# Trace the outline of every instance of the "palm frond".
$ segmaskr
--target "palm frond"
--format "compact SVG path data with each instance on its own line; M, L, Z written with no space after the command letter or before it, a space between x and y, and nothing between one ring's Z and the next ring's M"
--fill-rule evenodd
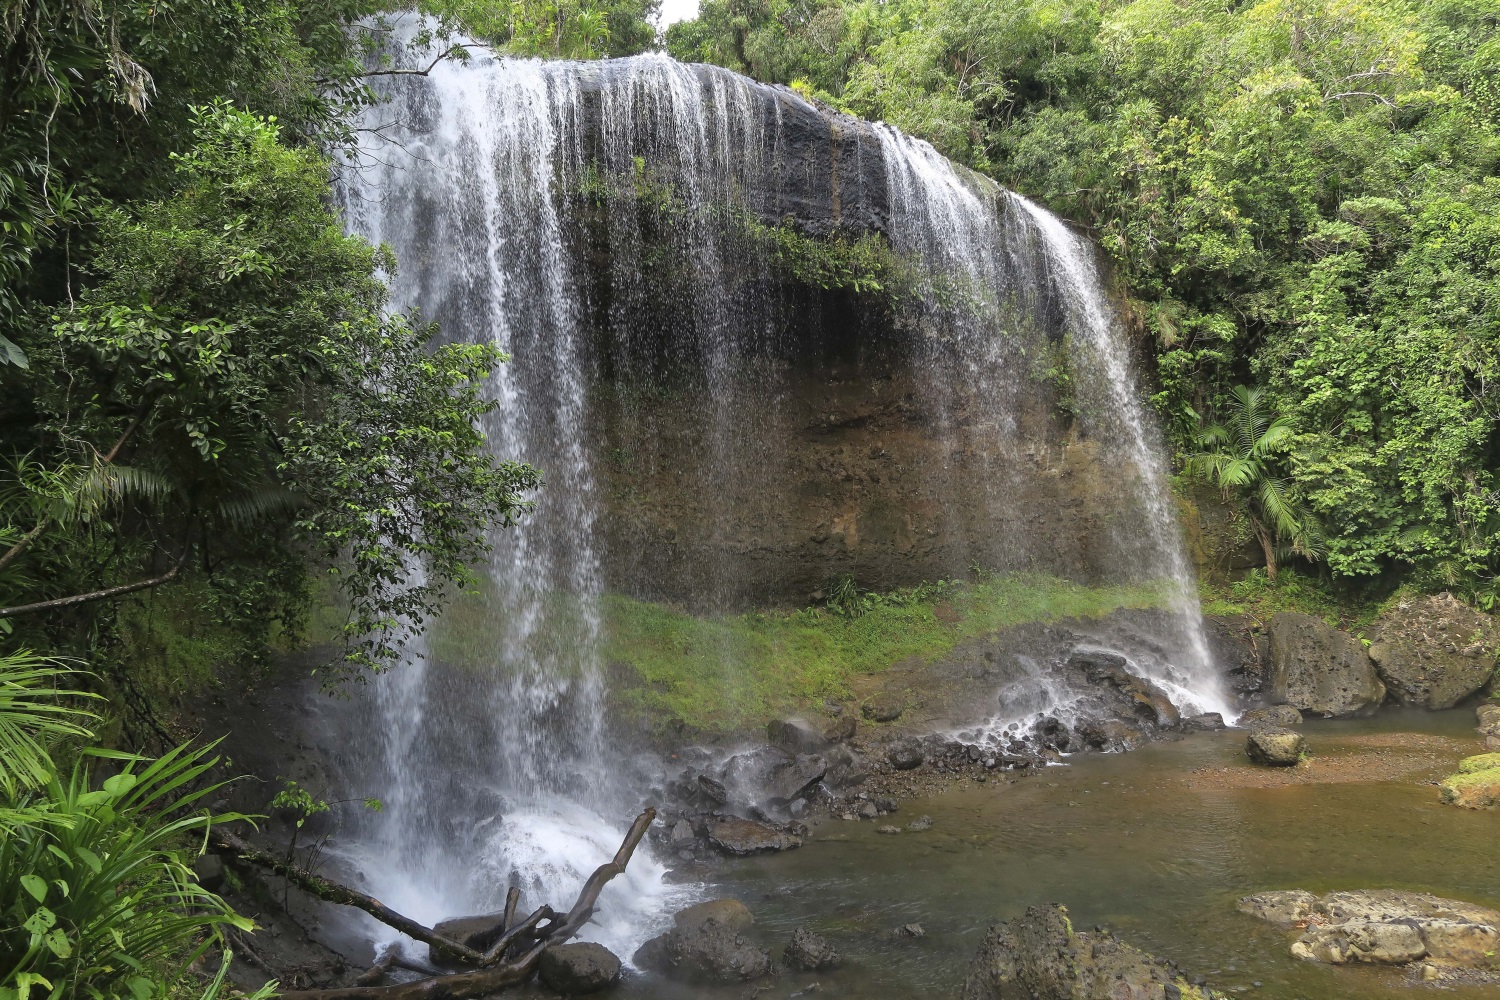
M295 491L279 484L267 484L224 499L217 505L216 512L217 516L232 526L241 529L263 520L272 515L292 511L298 508L302 501L301 495Z
M152 503L159 503L167 498L174 489L170 480L156 472L142 468L105 463L101 460L95 462L80 478L70 496L66 498L66 513L59 520L76 522L91 520L107 507L131 500L142 500Z
M92 734L86 723L98 719L97 715L61 699L98 698L92 694L57 687L58 678L78 672L56 661L26 651L0 657L0 789L11 799L20 789L40 787L54 773L47 745L66 738L89 738Z

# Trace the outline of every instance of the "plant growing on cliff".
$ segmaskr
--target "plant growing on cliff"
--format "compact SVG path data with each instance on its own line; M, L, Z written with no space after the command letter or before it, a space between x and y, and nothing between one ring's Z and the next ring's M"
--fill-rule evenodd
M1278 542L1286 545L1294 553L1308 559L1318 558L1317 533L1314 521L1282 473L1281 464L1296 432L1290 419L1273 411L1260 388L1235 386L1230 401L1224 409L1224 420L1202 426L1198 434L1199 451L1187 457L1187 471L1203 476L1223 491L1227 499L1235 496L1245 505L1256 537L1265 555L1267 577L1274 581L1278 572Z

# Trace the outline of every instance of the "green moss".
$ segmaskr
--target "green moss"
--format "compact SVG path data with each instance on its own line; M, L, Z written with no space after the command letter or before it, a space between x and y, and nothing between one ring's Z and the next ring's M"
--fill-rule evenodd
M864 599L864 612L855 618L826 609L698 617L658 605L611 594L603 600L605 654L617 672L627 667L638 683L614 694L628 708L658 721L675 717L701 729L722 731L753 727L789 708L848 695L855 677L877 673L911 656L930 660L953 649L960 641L1026 622L1100 616L1121 607L1148 607L1162 602L1159 589L1142 587L1093 588L1037 574L1014 574L970 584L953 583Z
M1471 774L1494 769L1500 769L1500 753L1487 753L1467 758L1460 762L1458 769L1459 774Z

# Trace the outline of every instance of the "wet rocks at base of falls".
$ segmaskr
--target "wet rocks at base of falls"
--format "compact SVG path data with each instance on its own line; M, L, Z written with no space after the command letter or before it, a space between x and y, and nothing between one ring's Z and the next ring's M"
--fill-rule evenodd
M584 995L598 992L617 983L622 975L622 965L618 957L602 945L589 943L570 943L552 947L543 952L538 965L539 977L543 985L554 992L567 996Z
M1481 689L1493 676L1496 649L1500 646L1500 632L1493 618L1446 593L1403 600L1380 615L1370 631L1369 657L1384 682L1391 698L1399 703L1439 710L1450 708Z
M1108 933L1076 931L1064 906L1056 904L1029 907L1024 915L991 927L968 970L960 995L961 1000L1164 1000L1206 1000L1223 995L1191 984L1171 967Z
M632 958L637 967L689 982L712 983L730 983L754 980L770 974L774 968L769 951L759 947L749 935L754 921L749 909L735 899L721 899L698 904L676 913L672 929L644 943Z
M707 822L706 838L709 844L727 854L739 856L786 850L802 846L802 837L759 821L728 816L710 818Z
M783 953L783 963L791 969L802 971L824 971L836 967L840 961L840 956L836 949L823 937L800 926L794 930L790 940Z
M1386 699L1386 688L1359 638L1333 627L1313 615L1279 611L1268 622L1270 667L1266 687L1272 702L1291 705L1302 711L1333 717L1370 714Z
M1415 892L1381 889L1335 892L1319 897L1302 890L1264 892L1243 898L1237 903L1240 911L1287 928L1304 928L1290 946L1290 954L1296 958L1333 964L1364 963L1395 965L1422 962L1436 966L1492 970L1500 969L1500 912L1472 904Z
M1278 767L1298 765L1305 750L1305 741L1302 735L1288 729L1273 727L1258 727L1250 730L1246 744L1246 752L1252 762L1264 766Z
M920 766L926 757L920 741L913 738L904 738L893 743L887 751L886 758L890 765L897 770L910 770Z
M497 912L491 914L464 916L443 920L434 926L434 931L443 937L481 952L487 951L504 931L504 912ZM469 964L454 954L436 946L429 946L429 961L439 968L451 969L468 968Z

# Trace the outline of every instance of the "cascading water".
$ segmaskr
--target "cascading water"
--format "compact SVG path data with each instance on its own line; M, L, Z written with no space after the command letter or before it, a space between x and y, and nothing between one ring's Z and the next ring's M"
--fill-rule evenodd
M840 430L817 413L816 394L854 384L906 421L905 437L934 443L920 515L885 518L913 566L957 576L974 563L1168 582L1179 612L1180 652L1140 666L1186 707L1222 712L1156 450L1130 380L1126 354L1086 247L1052 216L893 130L822 113L788 90L761 86L729 72L650 56L588 64L490 59L436 66L428 76L387 78L389 101L371 112L371 142L345 169L341 185L350 229L395 249L392 304L438 322L444 339L495 342L514 357L491 386L499 405L484 427L496 456L535 463L547 478L534 515L518 528L495 532L495 554L474 595L356 705L350 782L384 799L387 810L352 833L347 861L379 896L421 920L495 909L512 883L534 904L566 900L589 869L609 854L643 794L645 766L607 748L601 600L613 588L713 609L734 606L776 578L782 497L799 488L823 503L808 552L837 532L844 550L823 572L858 565L858 521L885 523L796 480L787 440ZM1069 351L1079 423L1122 494L1110 528L1066 558L1010 529L1043 433L1016 417L1029 393L1027 338ZM783 296L768 229L790 216L794 227L821 236L877 232L920 270L919 302L892 321L906 345L877 357L884 369L870 377L872 324L848 302ZM626 882L606 892L595 934L628 955L662 907L661 867L639 855ZM1053 711L1071 695L1038 680L1013 696L1009 718ZM648 511L634 484L677 483L680 492ZM977 478L979 509L955 500Z

